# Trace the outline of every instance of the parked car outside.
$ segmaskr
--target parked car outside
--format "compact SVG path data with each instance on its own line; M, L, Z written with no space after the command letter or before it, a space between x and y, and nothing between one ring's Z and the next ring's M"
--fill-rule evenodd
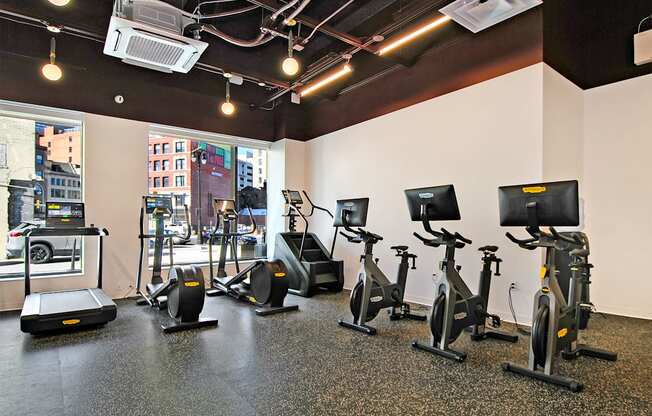
M31 247L30 254L31 262L35 264L41 264L51 262L54 257L70 257L74 246L78 256L81 248L81 237L36 237L31 239ZM30 222L23 222L8 232L7 237L7 242L6 255L8 259L24 258L25 242L24 236L29 230L42 227L45 224L41 221L34 221Z

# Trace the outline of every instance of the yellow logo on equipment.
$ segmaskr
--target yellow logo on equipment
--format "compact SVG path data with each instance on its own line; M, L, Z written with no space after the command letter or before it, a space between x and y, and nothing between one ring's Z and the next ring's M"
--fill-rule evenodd
M278 278L281 278L286 276L286 273L282 272L277 272L273 274L275 275L274 276Z
M184 282L184 285L187 287L196 287L200 285L200 283L196 281L187 281L189 282Z
M547 287L542 287L541 291L544 293L546 293L546 294L550 292L550 289Z
M546 187L544 186L530 186L526 187L523 187L522 190L525 193L541 193L546 192Z
M559 330L557 334L558 338L562 338L566 336L568 332L568 330L567 328L563 328Z
M544 266L542 266L540 270L540 277L542 281L546 276L547 274L547 268Z
M75 325L80 323L82 321L79 319L67 319L69 320L64 320L62 321L63 325Z
M256 298L252 296L249 296L248 299L250 302L255 303L256 303Z

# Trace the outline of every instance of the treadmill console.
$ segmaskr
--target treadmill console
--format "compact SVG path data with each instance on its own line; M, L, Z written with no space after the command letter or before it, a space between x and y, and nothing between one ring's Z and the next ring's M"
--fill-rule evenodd
M69 202L48 202L46 205L46 227L51 228L76 228L85 227L85 220L84 203Z
M151 215L156 211L163 211L164 214L171 214L173 209L172 204L172 198L169 196L151 195L143 196L145 209L147 214Z

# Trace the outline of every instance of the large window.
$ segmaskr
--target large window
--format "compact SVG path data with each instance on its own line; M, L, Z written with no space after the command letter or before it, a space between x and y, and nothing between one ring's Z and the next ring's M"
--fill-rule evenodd
M47 122L39 120L0 116L0 206L6 207L0 210L0 278L22 277L24 269L24 235L28 230L45 226L45 203L50 202L82 202L82 187L81 168L82 150L81 129L79 125ZM81 242L79 238L69 237L57 237L31 241L32 274L36 276L75 273L81 272Z
M155 151L150 153L150 194L173 195L174 215L166 224L169 230L178 233L178 238L173 238L174 248L174 261L178 264L202 264L208 262L208 239L211 232L215 228L216 220L212 205L213 198L236 199L240 217L238 229L247 232L251 227L246 206L251 207L253 216L257 226L256 232L240 239L238 247L239 259L248 259L266 257L266 168L267 154L265 150L249 149L216 142L208 142L191 138L167 137L163 135L151 134L149 140L151 149L174 149L175 153L169 154L165 150L159 153ZM157 170L156 166L162 166L164 171L173 163L176 171L184 169L185 173L170 172L166 174ZM213 248L214 259L217 260L220 249L216 242ZM169 258L166 247L162 261L167 264ZM239 179L243 172L249 179L243 181ZM189 218L186 218L184 205L188 208ZM150 266L152 262L153 250L150 250ZM190 237L185 239L188 229Z

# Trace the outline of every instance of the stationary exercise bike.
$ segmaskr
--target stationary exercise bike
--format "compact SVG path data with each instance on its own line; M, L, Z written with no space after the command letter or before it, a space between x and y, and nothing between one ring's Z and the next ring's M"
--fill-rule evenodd
M165 333L169 333L209 326L217 326L217 319L199 317L203 308L205 296L205 287L203 274L200 268L194 265L184 266L175 266L173 258L173 239L180 236L176 233L166 233L165 228L165 219L172 217L172 200L171 196L151 195L142 197L142 204L140 212L140 252L136 286L139 297L138 305L149 305L161 310L167 308L169 316L174 319L174 324L163 324L162 328ZM145 286L145 291L141 290L142 272L144 264L146 246L150 240L154 240L154 250L151 281ZM167 242L169 253L169 271L166 281L162 276L162 263L164 246ZM150 215L154 225L154 234L145 233L146 222L149 223ZM185 219L188 224L188 207L184 206ZM189 239L190 227L188 226L184 238Z
M252 234L258 229L250 208L248 208L248 216L252 227L246 232L237 232L239 214L236 209L234 200L213 199L212 203L215 215L215 225L209 237L209 272L211 280L211 287L207 292L207 296L215 296L228 295L234 298L256 306L256 314L262 316L298 310L298 305L284 305L284 300L288 292L287 268L281 260L256 260L240 271L237 251L238 239L244 236ZM228 251L235 264L236 272L235 276L228 276L226 270L226 260ZM216 241L220 247L217 274L214 273L213 248Z
M373 257L373 246L384 238L361 228L355 230L351 227L365 227L369 198L337 201L335 227L342 227L351 234L340 232L350 243L364 243L364 252L360 259L361 265L358 275L358 280L351 293L350 300L350 307L353 318L352 322L341 320L337 321L341 326L375 336L377 330L366 323L375 318L381 309L390 308L389 312L390 320L408 319L425 321L427 317L410 313L410 305L404 302L405 285L410 261L412 262L412 269L415 269L416 254L408 253L408 246L395 246L390 248L396 251L396 256L401 258L396 282L391 282L380 269Z
M575 393L583 389L583 383L558 373L559 356L567 360L585 356L611 361L617 361L618 354L578 343L579 330L585 329L592 307L589 298L590 270L593 266L588 261L589 252L588 239L583 233L558 233L553 226L577 226L579 222L579 201L577 180L548 183L499 187L500 218L502 226L525 226L530 238L520 240L506 232L508 239L523 248L530 250L545 248L546 260L540 271L541 289L535 294L533 313L532 330L527 368L507 362L502 365L504 370L568 388ZM559 269L566 267L557 263L559 251L568 252L571 258L568 297L563 293L558 280ZM549 232L542 230L539 226L549 226Z
M500 317L488 313L487 308L492 275L492 264L496 265L495 276L500 276L500 264L502 260L496 256L497 246L481 246L483 267L480 276L479 293L474 295L459 275L461 266L455 264L455 250L473 242L458 233L451 233L442 227L440 231L433 231L429 221L459 220L460 216L453 184L435 187L405 190L409 210L413 221L421 221L426 232L436 238L428 239L415 232L414 236L429 247L446 246L445 258L439 266L442 273L435 281L436 293L429 320L432 337L431 346L414 341L412 347L461 362L466 359L466 353L450 349L450 344L456 341L465 329L470 328L472 341L495 339L510 342L518 342L518 337L514 335L487 329L486 323L489 318L494 328L501 326Z

